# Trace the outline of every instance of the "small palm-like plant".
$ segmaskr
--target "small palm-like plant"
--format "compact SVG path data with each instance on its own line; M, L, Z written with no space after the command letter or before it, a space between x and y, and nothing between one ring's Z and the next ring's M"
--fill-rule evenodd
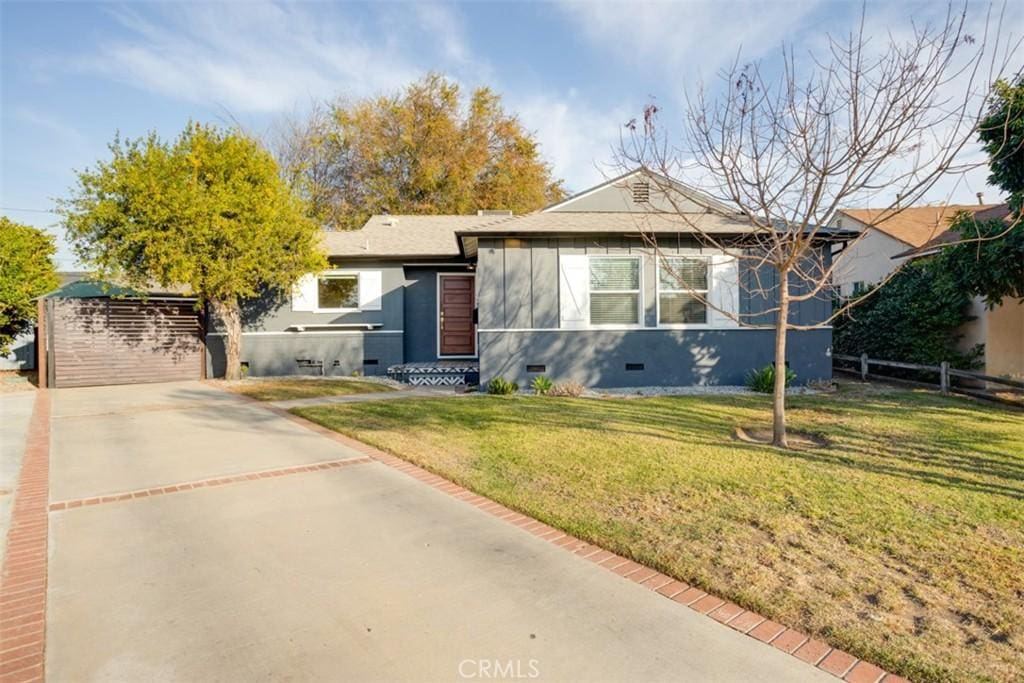
M508 381L501 377L495 377L488 383L487 390L489 394L500 395L507 395L516 393L519 389L518 384Z
M547 395L551 390L553 386L553 382L550 379L543 375L539 375L532 380L531 387L536 395Z
M756 392L769 394L773 392L775 379L775 366L770 364L757 370L753 370L747 375L746 384L749 389ZM785 370L785 386L789 387L796 377L796 373L787 367Z

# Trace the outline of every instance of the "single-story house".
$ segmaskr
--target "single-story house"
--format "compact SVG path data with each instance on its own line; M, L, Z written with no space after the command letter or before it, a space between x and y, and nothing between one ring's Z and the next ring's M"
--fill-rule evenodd
M909 207L894 216L878 221L881 210L865 209L844 209L839 211L833 225L843 229L869 232L849 248L841 248L835 255L834 281L841 296L850 296L883 279L905 262L936 253L942 246L954 240L956 236L949 229L949 223L956 214L967 210L979 221L1006 217L1010 211L1006 204L975 204ZM966 350L980 344L984 345L984 373L995 376L1024 377L1024 303L1019 299L1005 299L1001 305L989 310L981 297L972 297L970 312L974 319L962 328L960 345Z
M774 305L770 298L741 285L755 276L748 262L704 244L692 227L730 239L750 233L747 221L719 203L679 183L657 181L637 170L599 185L539 211L519 216L487 210L474 215L374 215L360 230L323 233L332 268L304 278L287 297L269 295L244 307L242 362L251 376L301 373L390 375L416 383L457 383L502 377L525 386L537 375L599 387L666 385L740 385L749 371L773 362L773 329L741 325L691 295L698 289L720 309L754 315ZM831 328L790 332L787 361L801 382L831 377ZM206 338L210 377L224 374L223 328L211 317ZM824 296L797 303L791 320L807 324L826 319L832 302ZM686 272L689 292L667 275L646 236L657 238L658 250L676 272ZM820 252L828 259L832 247L823 239ZM764 314L750 322L771 323ZM761 285L770 277L757 273Z

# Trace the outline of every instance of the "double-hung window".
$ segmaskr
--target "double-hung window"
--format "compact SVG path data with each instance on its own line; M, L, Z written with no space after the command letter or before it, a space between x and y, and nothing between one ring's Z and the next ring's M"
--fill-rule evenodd
M658 297L659 325L708 324L707 303L709 292L709 258L700 256L686 257L670 256L659 260L659 278Z
M641 269L640 258L636 256L590 256L589 261L589 292L590 324L595 326L608 325L640 325L642 309L641 300Z
M319 276L317 284L317 309L329 311L359 309L359 278L357 274L329 274Z

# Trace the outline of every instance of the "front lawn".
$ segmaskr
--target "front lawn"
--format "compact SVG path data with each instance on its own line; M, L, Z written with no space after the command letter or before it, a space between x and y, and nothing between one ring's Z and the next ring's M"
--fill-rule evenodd
M1024 413L935 394L846 384L837 394L791 397L790 426L824 436L832 447L788 452L733 440L734 427L768 422L769 399L747 395L601 400L482 396L465 400L424 399L310 407L293 412L422 465L477 492L585 539L713 592L915 680L1009 680L1024 677Z
M380 383L360 380L327 378L268 378L264 379L247 379L234 382L225 382L224 387L228 390L261 401L280 401L285 400L393 391L393 387Z

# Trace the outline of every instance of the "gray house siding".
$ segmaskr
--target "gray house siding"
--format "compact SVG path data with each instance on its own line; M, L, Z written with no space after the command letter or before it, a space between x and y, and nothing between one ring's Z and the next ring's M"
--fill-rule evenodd
M752 325L773 324L776 318L775 313L771 311L777 306L778 300L779 273L773 268L765 265L760 268L748 261L740 262L740 312L744 321ZM827 319L832 314L832 302L829 296L829 290L826 288L814 298L804 301L792 303L789 316L790 324L809 325L817 324ZM821 248L819 259L808 259L803 265L803 271L810 273L817 263L827 268L831 263L830 246L826 245ZM793 274L789 278L790 294L801 295L809 291L811 285ZM763 294L757 290L764 290Z
M381 271L381 292L382 296L381 310L375 310L341 313L322 313L292 310L289 293L268 293L243 305L243 332L283 331L293 325L336 324L379 324L383 330L402 330L404 319L404 292L405 276L401 263L387 262L369 262L356 264L348 263L331 266L356 271ZM212 332L219 332L223 329L219 321L211 317L208 329Z
M0 356L0 370L34 370L37 355L34 330L17 336L12 342L9 354Z
M438 321L437 294L437 273L468 273L465 266L460 264L452 264L452 266L422 266L410 265L405 267L404 348L405 363L439 361L437 341Z
M313 371L300 369L296 360L301 359L323 360L324 375L350 376L357 372L369 375L386 375L387 366L402 363L402 332L369 332L347 331L342 332L326 332L247 334L243 336L241 360L248 365L248 371L251 376L272 376L309 374ZM208 376L219 377L224 375L225 365L224 336L208 336L207 341Z
M344 313L321 313L293 310L289 296L269 293L243 305L243 339L242 358L251 376L290 375L310 371L299 368L298 359L323 361L325 375L350 375L357 371L369 375L385 375L388 367L406 362L432 362L437 360L437 272L468 272L464 263L445 265L427 265L405 264L397 259L393 261L349 261L333 264L334 268L357 271L376 270L381 272L381 310ZM223 326L212 315L208 327L208 372L214 377L223 375L225 363L224 353ZM314 329L299 331L294 327L327 324L380 324L379 328L371 330L346 329L342 330Z
M544 374L557 381L574 380L589 386L625 386L706 384L729 385L742 384L749 370L769 364L773 358L773 330L744 328L710 329L657 329L656 262L651 247L636 236L592 236L588 237L508 239L482 238L478 246L478 291L480 330L481 383L498 376L526 384L535 373L526 372L526 365L545 366ZM643 328L616 330L559 329L559 256L566 254L633 254L642 256ZM800 382L831 377L831 329L790 333L789 361ZM769 293L767 297L748 291L758 281L747 262L740 262L739 312L753 314L776 306L777 273L762 271L759 285ZM790 319L795 324L812 324L826 319L832 303L825 296L793 304ZM667 255L700 248L691 236L660 236L658 248ZM769 324L774 316L766 315L751 319L755 324Z
M322 313L292 310L291 299L287 293L269 293L243 304L243 337L241 358L251 376L291 375L307 372L299 367L298 358L323 361L325 374L348 375L359 372L369 375L386 374L387 367L404 362L403 335L405 316L405 273L400 261L335 262L331 267L357 271L381 271L381 309L343 313ZM209 377L223 376L225 365L223 327L219 320L210 314L207 329L207 364ZM293 326L326 324L376 324L381 326L372 330L345 329L341 330L318 329L299 331Z
M638 237L618 237L505 239L489 238L479 240L477 290L481 330L519 329L557 329L559 325L558 257L564 254L630 254L644 256L642 278L645 327L657 327L656 259L652 255L652 248ZM741 262L740 314L753 314L773 308L777 302L777 274L773 269L762 268L758 279L748 261ZM813 324L827 318L831 310L831 302L825 294L815 299L793 304L789 320L795 324ZM693 238L661 236L657 244L663 254L671 254L700 248ZM751 317L751 324L770 324L772 316ZM753 290L759 285L770 295L764 298ZM802 291L794 277L791 281L794 293ZM824 258L830 258L827 247L823 247Z
M481 360L480 375L482 385L499 376L527 387L534 376L543 374L557 382L572 380L587 386L604 387L714 385L742 385L749 370L772 363L773 357L773 329L747 329L721 330L679 330L657 329L615 330L564 330L480 333ZM793 332L789 334L787 360L796 373L798 383L831 377L831 329ZM543 371L527 372L527 366L544 366Z
M614 212L646 213L651 211L674 212L703 212L706 208L675 191L670 197L666 195L668 188L664 184L660 185L656 182L648 181L649 197L647 202L634 202L633 183L645 181L643 177L630 176L591 193L582 195L558 205L548 208L545 212L593 212L597 213Z

